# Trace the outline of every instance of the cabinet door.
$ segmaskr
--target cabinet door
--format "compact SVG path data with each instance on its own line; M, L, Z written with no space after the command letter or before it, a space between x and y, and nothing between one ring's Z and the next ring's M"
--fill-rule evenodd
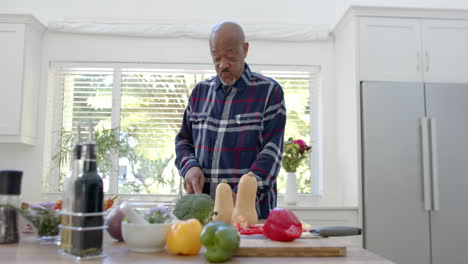
M450 20L424 20L422 22L423 55L424 61L424 78L425 82L440 83L468 83L468 21Z
M24 40L25 24L0 24L0 82L0 105L1 109L0 114L0 135L16 135L20 134L21 124L22 95L24 50Z
M468 97L468 84L461 85L453 84L426 84L427 116L436 119L436 130L431 131L437 139L433 144L437 148L432 151L437 152L435 165L438 172L438 192L433 197L439 205L439 210L431 212L431 228L433 264L456 263L468 263L468 200L467 196L468 180Z
M414 82L422 82L421 48L420 31L420 21L415 19L383 18L361 17L359 21L359 61L360 79L366 81L391 81Z
M424 210L420 120L424 115L424 84L366 82L362 84L362 98L363 190L364 224L364 239L366 248L398 263L407 264L430 264L429 213Z

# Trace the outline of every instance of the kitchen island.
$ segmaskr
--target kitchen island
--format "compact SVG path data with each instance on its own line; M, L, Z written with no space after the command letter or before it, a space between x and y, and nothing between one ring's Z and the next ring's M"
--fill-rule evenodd
M39 263L44 264L78 263L79 262L67 256L58 253L58 246L54 245L41 245L33 234L23 234L19 244L0 244L0 263L17 264ZM106 232L104 243L104 253L108 256L104 258L84 261L81 263L92 264L97 263L108 264L125 264L129 263L133 264L176 263L208 263L201 254L194 256L179 256L169 255L167 252L142 254L129 251L128 246L123 242L118 242L110 238ZM225 263L258 263L267 262L271 264L296 263L306 263L311 264L315 263L338 264L356 264L360 263L373 264L391 264L394 263L362 248L347 247L347 257L320 257L316 258L308 257L294 257L296 258L280 257L263 258L257 257L236 257ZM326 239L336 239L334 238L323 238Z

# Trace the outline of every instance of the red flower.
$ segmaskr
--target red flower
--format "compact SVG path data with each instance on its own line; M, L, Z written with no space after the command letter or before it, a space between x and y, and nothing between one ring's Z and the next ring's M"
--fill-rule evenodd
M298 140L294 140L294 142L292 143L298 144L300 147L302 149L307 146L305 142L303 140L299 139Z
M306 158L306 154L311 150L311 147L306 144L304 140L300 139L295 140L291 137L286 141L284 143L284 153L282 163L283 168L288 172L296 172L297 167L299 166L301 161Z
M304 154L305 151L308 151L312 148L306 144L303 140L299 139L298 140L294 140L293 143L298 145L300 147L299 152L300 154Z

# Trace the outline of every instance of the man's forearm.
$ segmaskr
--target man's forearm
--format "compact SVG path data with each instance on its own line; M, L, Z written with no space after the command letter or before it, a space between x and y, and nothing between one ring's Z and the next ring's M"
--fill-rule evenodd
M184 177L187 171L188 170L193 167L196 166L200 167L200 165L197 160L194 151L193 147L190 143L185 140L179 140L181 141L176 141L176 167L178 168L180 175Z

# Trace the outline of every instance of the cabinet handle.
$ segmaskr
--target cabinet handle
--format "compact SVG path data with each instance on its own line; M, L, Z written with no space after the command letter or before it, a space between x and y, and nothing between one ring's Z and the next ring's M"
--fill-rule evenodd
M430 71L429 70L429 64L430 64L428 51L425 51L425 55L426 61L425 59L426 64L425 62L426 66L425 64L426 68L426 72Z
M417 51L417 64L416 69L417 67L417 72L421 71L420 70L420 53L421 52Z
M429 142L428 119L425 117L421 117L421 135L423 163L423 185L424 207L425 211L431 211L431 196L430 191L431 193L430 180L430 164L429 145L428 140Z
M433 206L433 211L438 211L440 207L439 204L439 185L438 162L438 154L437 131L437 123L435 118L430 118L430 140L431 144L430 147L431 153L432 179Z

